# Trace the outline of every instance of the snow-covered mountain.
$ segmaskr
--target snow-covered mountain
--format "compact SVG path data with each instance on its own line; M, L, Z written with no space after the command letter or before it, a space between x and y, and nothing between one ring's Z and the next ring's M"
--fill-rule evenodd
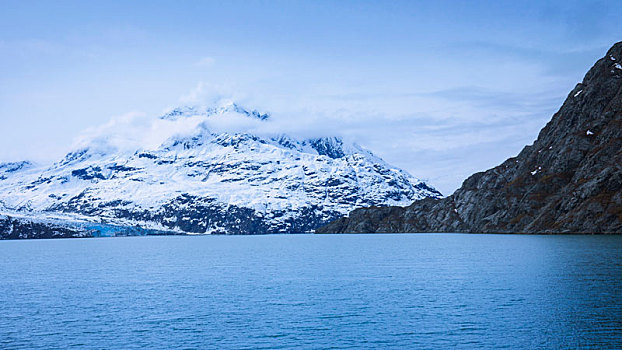
M0 212L48 220L63 220L182 233L207 233L238 234L311 232L316 228L359 207L394 205L407 205L417 199L442 196L438 191L405 172L390 165L357 145L335 137L305 139L282 135L214 130L209 123L224 118L247 119L255 123L270 123L270 115L246 109L232 102L214 107L186 107L174 109L157 120L167 131L158 143L121 149L106 144L106 139L114 139L113 135L89 141L53 165L43 167L24 162L0 164Z

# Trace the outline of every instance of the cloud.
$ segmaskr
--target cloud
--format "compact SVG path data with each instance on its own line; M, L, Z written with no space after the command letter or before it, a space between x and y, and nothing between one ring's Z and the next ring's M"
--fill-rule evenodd
M207 56L206 56L197 61L194 65L196 66L203 67L208 67L214 65L215 61L215 59L211 57Z
M218 103L223 100L231 100L238 101L246 100L247 95L241 92L243 89L239 86L233 83L212 83L204 81L199 81L193 89L191 89L188 93L183 95L178 99L180 104L187 105L213 105ZM169 106L170 109L178 106Z
M397 93L390 91L383 94L372 94L363 90L332 90L327 93L303 94L297 99L280 100L268 94L262 94L253 86L213 83L201 81L173 106L216 106L234 102L242 107L271 115L269 121L261 121L234 113L227 113L209 118L199 116L175 121L157 119L158 114L132 113L116 117L104 125L85 132L80 144L103 150L135 151L139 149L155 149L168 139L177 135L187 135L207 130L211 132L246 132L262 136L285 134L298 138L309 138L327 136L338 136L361 145L392 164L408 171L418 178L427 179L444 193L449 194L470 174L495 165L518 152L522 146L532 142L541 128L561 102L561 97L553 93L544 93L540 90L507 90L465 85L445 89Z
M106 153L117 152L132 152L143 149L156 149L167 140L175 136L180 136L189 135L195 132L201 123L204 122L204 118L197 116L175 121L171 120L165 120L152 116L148 116L143 113L137 112L133 112L113 117L110 121L103 125L85 130L74 142L74 149L88 148L94 152Z

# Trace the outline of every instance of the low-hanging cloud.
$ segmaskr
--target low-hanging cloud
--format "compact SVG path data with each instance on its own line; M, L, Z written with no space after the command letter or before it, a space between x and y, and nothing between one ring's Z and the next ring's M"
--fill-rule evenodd
M180 99L176 106L195 106L197 114L174 119L162 119L157 115L131 113L113 118L102 126L85 131L75 144L76 147L87 147L104 152L156 149L172 137L184 137L201 133L249 133L260 136L271 137L284 134L301 139L330 136L338 136L369 149L387 161L410 172L415 176L429 181L444 193L449 194L471 173L494 165L519 151L521 146L534 140L537 131L551 115L540 113L547 106L552 111L559 96L543 95L535 92L526 94L497 92L471 86L423 93L411 93L406 96L387 96L384 105L393 106L401 99L407 98L415 107L408 110L377 109L367 108L365 103L337 105L325 104L294 106L275 103L271 109L269 100L259 100L250 93L243 93L244 89L231 85L216 85L202 82ZM251 111L271 114L266 121L230 111L206 117L199 112L209 107L225 107L234 104ZM499 152L490 152L491 145L504 145L494 147ZM362 100L369 101L369 96L361 96Z
M122 115L113 117L110 121L103 125L85 130L74 142L74 148L88 148L94 151L103 153L133 151L141 149L155 149L171 137L178 136L189 135L196 131L198 126L204 121L204 117L196 116L180 120L166 120L145 115L144 113L133 112Z

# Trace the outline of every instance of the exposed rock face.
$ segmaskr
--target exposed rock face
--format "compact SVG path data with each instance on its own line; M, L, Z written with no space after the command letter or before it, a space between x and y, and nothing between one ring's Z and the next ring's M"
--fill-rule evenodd
M347 217L339 219L317 230L318 233L430 232L537 233L622 233L622 41L614 45L589 71L582 82L571 91L561 108L541 131L533 145L525 147L517 157L509 159L495 168L472 175L450 196L443 199L426 199L418 201L407 207L368 208L355 210Z

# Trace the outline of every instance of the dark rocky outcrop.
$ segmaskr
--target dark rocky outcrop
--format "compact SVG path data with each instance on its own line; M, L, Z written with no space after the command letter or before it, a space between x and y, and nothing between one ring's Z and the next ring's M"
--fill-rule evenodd
M321 233L427 232L540 233L592 233L599 234L622 233L622 41L614 45L588 72L583 81L572 90L560 109L540 132L533 145L525 147L517 157L509 159L497 167L473 175L464 181L463 185L450 196L443 199L424 199L406 207L365 208L355 210L348 215L315 231Z

